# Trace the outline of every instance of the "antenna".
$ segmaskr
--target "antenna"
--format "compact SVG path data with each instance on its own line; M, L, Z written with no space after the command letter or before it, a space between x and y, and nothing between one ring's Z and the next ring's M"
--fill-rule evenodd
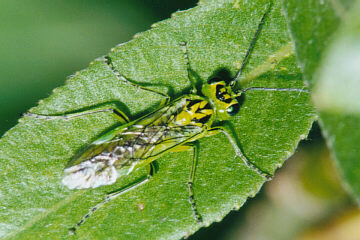
M271 91L287 91L298 92L303 93L301 92L309 93L309 91L308 89L304 89L288 88L272 88L256 87L248 87L250 88L242 89L238 94L237 92L236 96L240 96L243 93L250 90L254 90Z
M256 40L259 33L264 22L266 16L269 11L269 10L271 6L269 8L264 14L261 19L257 29L250 43L250 45L242 62L240 69L235 78L231 81L231 85L232 85L237 82L240 77L241 74L244 68L248 58L254 45L255 45Z

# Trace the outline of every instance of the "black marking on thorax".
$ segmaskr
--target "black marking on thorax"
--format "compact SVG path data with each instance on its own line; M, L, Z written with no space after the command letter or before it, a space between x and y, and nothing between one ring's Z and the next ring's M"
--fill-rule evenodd
M213 109L212 108L208 101L200 99L195 99L197 100L190 100L188 104L187 105L187 109L188 111L192 111L192 107L197 104L198 105L194 112L195 114L195 115L192 120L193 121L196 123L199 123L204 124L209 121L210 117L211 119ZM209 114L209 109L212 112L210 113Z

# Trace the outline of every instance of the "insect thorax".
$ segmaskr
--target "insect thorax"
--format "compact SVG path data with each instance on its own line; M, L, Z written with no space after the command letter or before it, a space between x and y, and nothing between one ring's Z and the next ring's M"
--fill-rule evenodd
M186 126L190 125L202 127L207 126L211 126L214 115L214 111L211 105L208 100L199 97L194 95L190 95L182 98L179 102L178 109L174 112L170 118L172 124L178 126Z

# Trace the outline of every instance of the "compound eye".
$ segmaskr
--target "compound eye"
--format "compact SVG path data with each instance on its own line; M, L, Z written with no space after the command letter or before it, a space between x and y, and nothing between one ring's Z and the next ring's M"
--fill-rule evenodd
M228 107L226 110L229 115L232 116L238 113L240 108L240 104L239 103L235 103L237 104L234 104Z

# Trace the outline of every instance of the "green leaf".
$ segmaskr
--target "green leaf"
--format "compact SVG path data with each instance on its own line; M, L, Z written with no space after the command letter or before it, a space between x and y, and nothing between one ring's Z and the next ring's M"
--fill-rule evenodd
M360 166L357 162L360 158L360 149L358 145L360 138L360 101L359 97L360 81L359 77L360 49L359 41L360 33L360 3L351 0L345 1L323 1L284 1L291 32L294 39L298 58L306 79L313 88L313 97L319 113L319 120L323 134L333 154L337 166L347 188L357 201L360 202Z
M179 44L186 41L191 68L199 75L204 84L216 71L227 69L233 78L238 71L254 34L264 13L269 11L240 81L242 87L303 88L302 76L297 66L280 3L275 0L270 9L269 1L220 1L203 1L198 7L174 14L171 19L156 23L151 30L138 34L134 40L117 46L109 54L116 72L107 64L104 58L97 59L86 69L75 74L62 87L55 89L52 95L30 111L34 113L57 115L108 106L117 106L133 120L157 108L163 98L157 94L139 89L124 82L117 77L118 73L143 85L169 94L173 100L191 91L183 52ZM87 190L69 190L61 184L64 166L76 152L118 123L110 113L98 113L66 121L60 119L50 121L27 117L21 119L19 124L5 134L0 141L1 202L5 213L0 215L3 236L15 239L32 238L69 238L69 228L74 226L89 209L104 199L106 193L116 190L129 184L144 174L146 169L140 169L134 173L119 179L114 185ZM264 183L264 179L242 162L225 136L220 134L201 139L199 160L194 187L196 205L205 222L199 224L195 221L188 199L187 183L192 163L192 151L168 153L158 160L159 170L149 182L107 203L93 214L77 231L76 238L87 239L113 238L118 239L176 239L186 236L215 221L219 221L231 210L240 208L248 197L253 197ZM299 141L305 138L314 119L314 113L307 93L263 91L248 91L243 95L240 112L231 119L245 155L265 172L273 173L293 153Z

